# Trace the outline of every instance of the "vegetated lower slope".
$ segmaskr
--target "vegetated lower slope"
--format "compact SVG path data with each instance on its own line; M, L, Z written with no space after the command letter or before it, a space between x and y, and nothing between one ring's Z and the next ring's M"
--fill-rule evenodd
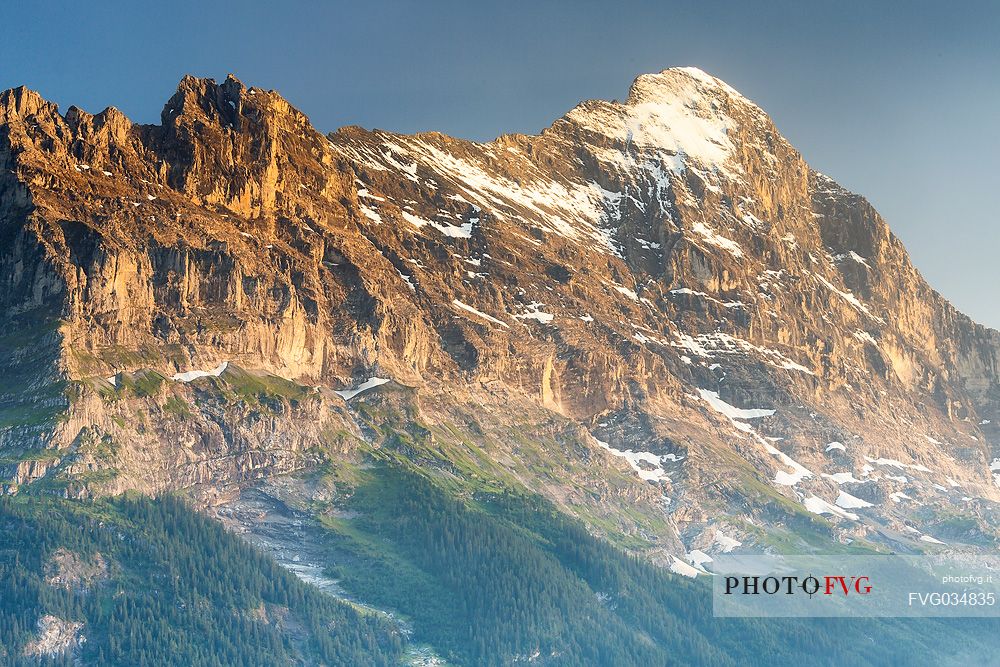
M26 496L0 499L0 665L91 665L209 667L264 665L396 665L399 661L403 639L396 624L320 593L180 501L167 497L157 500L134 498L88 502Z
M993 621L742 620L713 618L708 584L673 576L594 537L540 497L522 492L459 492L447 478L431 478L398 461L385 461L348 473L353 484L337 507L317 508L329 571L351 595L399 614L411 630L401 633L399 622L321 594L181 502L171 498L77 501L25 496L0 500L0 525L9 537L0 553L0 665L400 665L410 641L429 646L453 665L509 665L531 660L534 664L608 667L662 665L947 665L958 655L979 665L997 648Z
M868 619L730 619L713 617L710 583L671 574L594 536L543 498L520 489L462 485L450 474L417 469L393 452L379 452L370 466L341 468L308 475L303 484L338 489L329 502L312 502L300 520L311 523L322 545L327 574L354 598L401 615L413 629L412 641L429 645L450 664L474 666L510 665L523 663L612 667L659 665L947 665L959 654L973 662L987 660L999 645L992 635L1000 626L992 620L963 621Z

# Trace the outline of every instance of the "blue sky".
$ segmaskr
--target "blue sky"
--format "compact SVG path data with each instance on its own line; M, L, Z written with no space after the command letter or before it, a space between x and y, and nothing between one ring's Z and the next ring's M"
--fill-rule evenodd
M350 123L405 132L435 130L471 139L490 139L503 132L537 132L584 98L623 98L635 74L692 64L722 78L762 106L813 166L872 200L910 250L916 264L933 286L977 320L1000 328L1000 222L995 196L1000 190L1000 171L993 162L1000 153L1000 2L725 2L721 1L595 2L326 2L245 0L241 2L95 2L6 3L0 10L0 89L25 84L65 108L72 103L94 112L115 104L137 122L154 122L183 73L220 78L232 71L248 84L277 89L325 132Z

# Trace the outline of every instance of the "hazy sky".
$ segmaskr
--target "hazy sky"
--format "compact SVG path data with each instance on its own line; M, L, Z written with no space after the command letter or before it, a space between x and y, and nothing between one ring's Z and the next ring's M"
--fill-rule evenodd
M0 89L25 84L66 108L73 103L93 113L114 104L137 122L154 122L183 73L220 78L233 71L247 84L277 89L325 132L349 123L406 132L434 130L472 139L490 139L502 132L536 132L584 98L623 98L635 74L693 64L723 79L763 107L811 165L872 200L904 242L928 281L972 317L1000 329L1000 223L996 199L1000 188L1000 10L1000 2L812 2L808 0L761 3L743 1L563 2L325 2L245 0L241 2L94 2L5 3L0 10Z

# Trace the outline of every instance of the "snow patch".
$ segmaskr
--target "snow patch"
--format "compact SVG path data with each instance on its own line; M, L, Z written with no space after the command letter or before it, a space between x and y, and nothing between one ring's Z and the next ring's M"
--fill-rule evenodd
M839 472L841 473L829 474L823 473L822 477L830 479L839 485L847 483L861 483L861 480L859 480L854 477L852 472Z
M555 180L540 172L524 177L516 181L493 174L495 169L474 158L464 159L442 150L419 138L396 138L406 143L405 147L392 143L392 151L420 162L440 175L443 181L450 181L466 195L450 195L450 198L465 202L476 201L498 218L508 218L528 223L567 238L594 241L598 248L616 255L621 254L610 230L602 225L617 221L610 218L621 199L621 193L608 192L593 182L581 184L563 179ZM398 165L385 154L374 156L360 148L342 147L343 151L357 157L372 159L394 166ZM471 222L462 226L462 236L471 231ZM525 212L531 217L525 220Z
M873 507L872 503L856 497L844 491L840 491L839 495L835 502L836 505L845 509L851 509Z
M675 556L672 556L673 561L669 567L670 571L683 576L694 578L703 572L695 567L679 559Z
M618 285L614 285L614 289L619 292L625 295L634 301L639 301L639 298L636 292L626 287Z
M883 319L873 314L866 305L859 300L854 294L848 291L843 291L837 288L821 275L817 274L812 275L831 291L837 294L857 310L863 313L874 320L884 324Z
M863 342L865 342L877 347L877 343L875 339L866 331L861 330L857 330L853 332L853 337Z
M771 409L743 409L733 406L722 400L717 392L704 389L698 389L699 394L702 399L708 403L711 407L731 420L749 419L753 419L771 416L775 414L775 410Z
M699 567L706 563L713 562L713 558L701 550L693 549L687 555L688 560L693 566Z
M777 350L757 345L723 332L704 333L693 336L679 331L675 333L677 340L672 346L687 350L697 356L709 359L713 359L715 355L758 355L767 363L779 368L798 371L810 375L814 375L813 371L787 357Z
M742 546L742 543L735 539L725 534L722 530L716 529L714 540L715 543L718 544L724 553L729 553L735 548Z
M367 218L371 220L376 224L382 224L383 221L379 213L373 209L361 204L360 209L363 215Z
M676 173L683 171L689 161L732 177L740 169L731 159L733 144L729 136L737 124L719 109L717 101L718 91L744 99L725 84L693 68L676 68L656 74L646 74L636 78L625 104L597 101L581 104L567 114L566 119L587 130L606 136L622 146L623 151L603 151L601 158L624 167L635 161L634 150L675 159L663 161L671 164L670 169Z
M647 452L635 452L631 450L619 450L602 441L595 439L598 445L617 457L625 459L642 480L655 482L669 477L661 465L666 457ZM640 462L648 465L643 467Z
M865 456L865 460L874 465L896 467L902 469L910 469L928 473L932 472L931 470L922 464L906 464L894 459L882 458L882 457L875 459Z
M793 459L771 445L765 442L765 448L768 452L777 457L786 465L792 468L792 472L778 471L775 476L773 483L780 485L794 486L799 483L802 479L814 476L812 472Z
M203 377L219 377L227 369L229 362L225 361L218 366L208 371L200 370L196 370L179 373L174 374L171 378L173 380L187 383Z
M524 320L528 319L535 320L541 323L546 324L551 323L554 318L553 314L542 311L541 308L545 305L539 302L533 302L525 307L528 309L526 313L512 315L516 319Z
M334 393L340 396L346 401L368 390L388 383L391 380L387 378L372 377L362 383L355 388L354 389L334 391Z
M440 222L436 220L423 218L403 210L401 214L405 220L419 229L425 226L429 226L437 230L447 237L456 238L471 238L473 227L473 223L471 220L458 226Z
M357 191L358 198L359 197L371 199L377 201L386 201L386 198L370 193L366 188L362 188Z
M787 455L776 448L766 439L759 436L749 424L740 420L761 418L771 416L776 412L772 409L741 409L727 403L720 398L717 392L703 389L699 389L699 394L713 409L727 417L736 428L744 432L753 434L761 443L767 452L778 458L782 463L790 467L792 472L778 471L773 482L779 485L794 486L805 478L815 476L812 472Z
M740 246L734 241L726 237L720 235L700 222L696 222L692 227L692 231L700 235L706 243L722 249L739 258L743 258L743 252Z
M814 495L805 499L803 502L804 507L810 512L818 515L829 514L843 518L856 521L859 519L858 515L844 510Z
M401 278L407 285L411 291L416 292L416 285L414 284L412 275L407 275L403 273L397 269L397 273Z
M452 303L455 306L460 309L478 316L488 321L506 328L510 328L508 324L481 311L455 298Z

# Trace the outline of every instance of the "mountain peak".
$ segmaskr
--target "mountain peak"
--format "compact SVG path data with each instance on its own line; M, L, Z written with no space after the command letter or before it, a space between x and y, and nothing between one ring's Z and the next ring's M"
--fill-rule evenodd
M56 113L58 109L57 105L44 99L39 93L24 86L0 91L0 123L8 122L12 118L18 117L22 118L37 114L41 109L52 113Z
M634 82L632 88L654 90L662 88L675 89L677 82L694 82L704 89L715 90L745 100L744 96L724 81L710 74L699 68L691 66L683 66L664 69L658 73L650 73L639 75Z
M298 126L308 125L308 119L277 92L245 85L231 72L221 84L213 78L204 78L186 75L180 81L176 91L166 104L161 115L162 126L168 127L191 120L217 127L239 131L272 121L279 122L288 122Z
M723 106L738 106L751 109L756 113L764 114L759 107L726 82L695 67L674 67L655 73L641 74L632 82L626 102L627 106L654 103L679 103L694 107L701 106L717 109Z
M239 112L246 87L231 73L221 85L211 78L201 78L186 74L181 80L175 93L166 104L161 115L163 125L168 125L176 121L178 117L192 115L235 127L239 127Z
M641 75L634 80L624 103L595 100L582 103L568 113L563 119L612 150L601 153L611 161L634 160L637 153L648 153L671 157L667 161L671 170L681 170L687 160L692 159L702 167L721 172L738 169L734 164L734 131L747 122L755 123L766 117L761 110L726 83L695 67L680 67Z

